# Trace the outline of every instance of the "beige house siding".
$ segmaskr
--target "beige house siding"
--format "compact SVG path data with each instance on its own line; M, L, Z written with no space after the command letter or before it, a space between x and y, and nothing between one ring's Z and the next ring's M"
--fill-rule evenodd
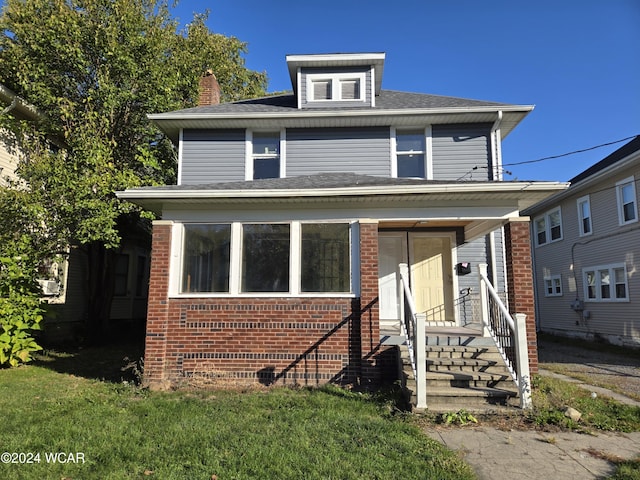
M18 157L15 151L13 134L5 129L0 129L0 186L4 186L7 185L7 177L12 180L17 180L17 176L15 175L15 171L18 161Z
M573 194L532 214L533 225L538 216L560 206L562 219L562 240L540 246L534 246L534 266L539 329L552 333L590 338L602 337L612 343L640 345L640 221L620 226L618 215L616 182L634 176L637 206L639 201L640 159L614 175L590 185L588 189L576 189ZM621 264L626 267L627 293L628 301L590 301L585 298L583 272L585 268L610 265ZM580 236L577 199L588 195L591 209L592 231L590 235ZM561 276L562 296L546 296L545 278ZM583 301L584 310L573 309L572 305L575 300ZM535 242L535 232L532 233Z

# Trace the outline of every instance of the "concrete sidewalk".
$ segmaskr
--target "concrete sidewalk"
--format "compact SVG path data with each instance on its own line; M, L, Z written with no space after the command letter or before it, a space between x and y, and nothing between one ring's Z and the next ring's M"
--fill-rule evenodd
M471 425L462 427L429 427L424 430L427 435L455 451L472 467L480 480L551 479L585 480L606 478L614 473L615 467L608 459L621 459L628 460L640 457L640 432L624 433L614 433L596 432L591 434L570 432L543 432L532 430L502 430L492 427ZM602 396L607 396L621 403L640 407L637 401L606 389L589 385L575 379L540 369L540 374L563 379Z
M599 433L595 435L570 432L504 431L493 428L480 426L469 427L434 427L424 430L430 437L442 443L450 449L459 452L461 456L473 469L480 480L549 479L603 479L614 473L614 465L607 458L633 459L640 455L640 432L624 434Z

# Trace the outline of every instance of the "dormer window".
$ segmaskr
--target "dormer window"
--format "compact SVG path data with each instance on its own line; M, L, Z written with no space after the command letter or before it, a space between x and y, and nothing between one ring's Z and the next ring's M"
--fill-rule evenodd
M333 73L331 74L309 74L307 77L308 81L307 88L309 101L365 101L363 87L365 81L365 73L356 74L346 73Z

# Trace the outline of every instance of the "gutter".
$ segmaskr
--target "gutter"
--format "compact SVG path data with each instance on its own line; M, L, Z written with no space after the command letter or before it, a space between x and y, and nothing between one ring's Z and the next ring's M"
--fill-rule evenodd
M35 106L29 103L20 97L13 91L1 84L0 85L0 100L10 104L0 114L5 114L13 111L24 118L34 120L44 120L45 118L43 114L39 112Z
M465 184L429 185L418 185L382 187L350 187L307 189L226 189L216 190L201 188L170 189L159 187L129 189L122 191L116 192L116 197L124 199L178 199L187 198L191 199L236 198L267 198L333 196L355 196L368 195L462 193L514 193L526 191L534 192L538 191L565 190L569 184L561 182L532 182L498 183L488 182L470 185Z

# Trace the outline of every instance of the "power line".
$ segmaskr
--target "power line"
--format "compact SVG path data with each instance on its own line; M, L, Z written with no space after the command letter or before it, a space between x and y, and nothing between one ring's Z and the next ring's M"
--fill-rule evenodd
M538 159L519 162L503 164L503 166L513 166L527 164L536 163L548 160L555 159L571 155L585 152L607 146L612 145L626 141L637 137L639 135L635 135L618 140L602 144L579 150L573 151L567 153L551 156L540 158Z

